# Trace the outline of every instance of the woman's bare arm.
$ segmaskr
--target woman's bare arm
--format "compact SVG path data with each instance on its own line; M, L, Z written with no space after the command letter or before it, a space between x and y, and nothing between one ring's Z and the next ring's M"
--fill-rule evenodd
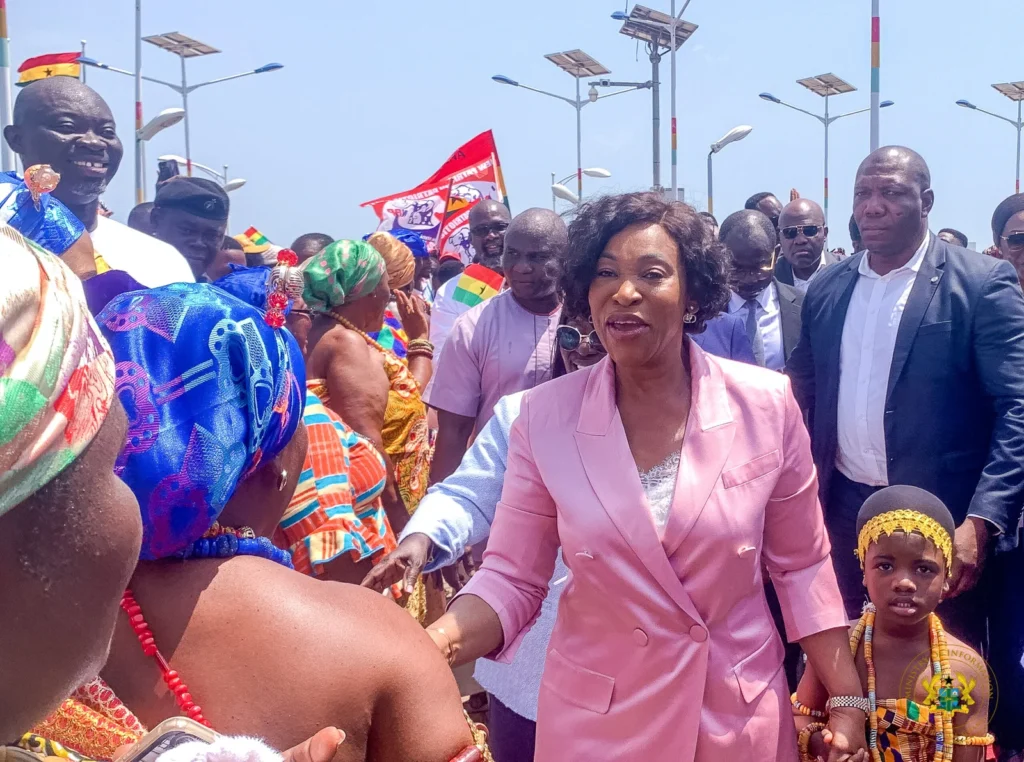
M334 330L330 336L325 336L320 349L327 355L325 377L330 396L330 408L340 416L349 427L372 442L384 458L388 477L382 499L390 524L396 533L401 532L408 520L408 513L397 489L393 466L385 448L382 434L388 398L389 383L381 355L356 334L346 330Z

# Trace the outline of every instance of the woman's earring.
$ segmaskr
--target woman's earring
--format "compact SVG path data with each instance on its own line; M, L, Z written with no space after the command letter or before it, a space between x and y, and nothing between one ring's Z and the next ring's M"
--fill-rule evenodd
M281 471L278 482L277 489L280 492L284 490L287 484L288 480L288 471L285 469Z
M692 324L696 322L696 318L695 314L696 310L687 310L682 321L686 324Z

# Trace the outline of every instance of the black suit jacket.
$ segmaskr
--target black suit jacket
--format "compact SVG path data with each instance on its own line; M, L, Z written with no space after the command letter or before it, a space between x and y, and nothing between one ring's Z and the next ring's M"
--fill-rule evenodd
M890 372L884 417L889 483L914 485L929 490L943 500L959 525L969 513L990 521L1003 532L1002 547L1013 547L1024 498L1024 298L1013 267L1007 262L980 255L932 237L900 322ZM841 340L847 312L864 252L846 259L819 275L810 285L804 299L801 338L787 365L797 399L807 415L823 498L835 469Z
M781 331L785 358L787 362L797 345L801 334L801 328L802 306L804 298L804 294L792 286L781 283L776 279L775 284L779 299Z
M790 263L784 256L779 255L776 262L775 271L775 277L777 281L790 286L795 286L793 267ZM839 261L838 257L826 250L823 253L824 263L819 267L822 269Z

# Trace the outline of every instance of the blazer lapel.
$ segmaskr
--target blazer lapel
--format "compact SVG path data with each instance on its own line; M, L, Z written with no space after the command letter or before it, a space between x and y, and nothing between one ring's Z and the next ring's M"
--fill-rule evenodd
M588 479L603 508L637 558L673 600L695 621L704 622L672 567L653 523L615 401L614 366L607 356L591 372L581 405L579 421L574 437Z
M904 308L897 333L888 382L886 400L891 396L894 387L902 373L920 325L944 273L945 252L939 238L929 235L931 240L923 258L913 286Z
M797 302L798 296L792 288L787 288L785 284L776 282L776 291L779 301L784 356L787 360L798 342L800 334L801 306Z
M829 356L825 366L833 371L828 376L829 384L827 392L832 401L829 419L834 421L837 414L839 379L841 355L841 344L845 321L850 302L859 277L859 266L863 253L850 258L845 271L837 275L835 284L828 298L830 303L824 306L824 316L827 321L826 335L833 338L828 343Z
M692 402L685 433L671 510L665 532L664 547L669 558L675 553L686 538L703 511L717 483L730 453L736 430L723 375L719 367L709 362L702 350L690 343Z

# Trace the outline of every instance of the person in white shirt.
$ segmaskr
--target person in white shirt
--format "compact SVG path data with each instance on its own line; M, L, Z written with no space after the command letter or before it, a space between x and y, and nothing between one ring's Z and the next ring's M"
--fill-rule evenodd
M982 574L994 550L1016 547L1024 493L1024 299L1012 265L951 245L928 232L928 217L934 202L930 173L922 157L906 147L888 146L870 154L858 168L854 190L854 212L865 250L827 269L812 281L805 296L801 338L787 366L796 397L807 417L835 568L849 616L858 614L865 600L861 570L854 557L856 514L867 497L887 485L906 484L928 490L945 502L956 522L953 570L938 612L950 632L976 647L987 640L987 618L992 601L991 576Z
M506 231L511 221L509 210L504 204L493 200L483 200L476 204L469 212L470 240L474 253L473 264L484 267L496 273L502 273L502 257ZM432 301L431 316L430 341L434 346L434 356L439 358L444 345L458 317L475 305L456 300L452 297L459 284L460 275L447 281L438 288Z
M782 370L800 335L800 308L803 295L794 288L778 282L773 275L778 254L778 244L774 226L767 216L756 210L742 210L731 215L722 222L720 229L720 240L730 252L733 268L730 283L733 292L727 309L729 313L739 315L744 320L757 364L773 370Z
M780 216L779 229L782 256L778 259L774 273L778 281L789 285L804 293L810 282L828 265L838 261L837 257L824 249L828 233L821 207L812 200L800 198L793 201L784 208Z
M56 76L33 82L20 91L14 106L13 123L3 130L8 144L19 156L24 167L47 163L62 177L53 194L83 223L90 234L99 267L125 271L145 287L158 287L174 282L195 280L186 261L173 247L99 214L99 200L120 165L123 149L110 108L96 92L74 77Z

